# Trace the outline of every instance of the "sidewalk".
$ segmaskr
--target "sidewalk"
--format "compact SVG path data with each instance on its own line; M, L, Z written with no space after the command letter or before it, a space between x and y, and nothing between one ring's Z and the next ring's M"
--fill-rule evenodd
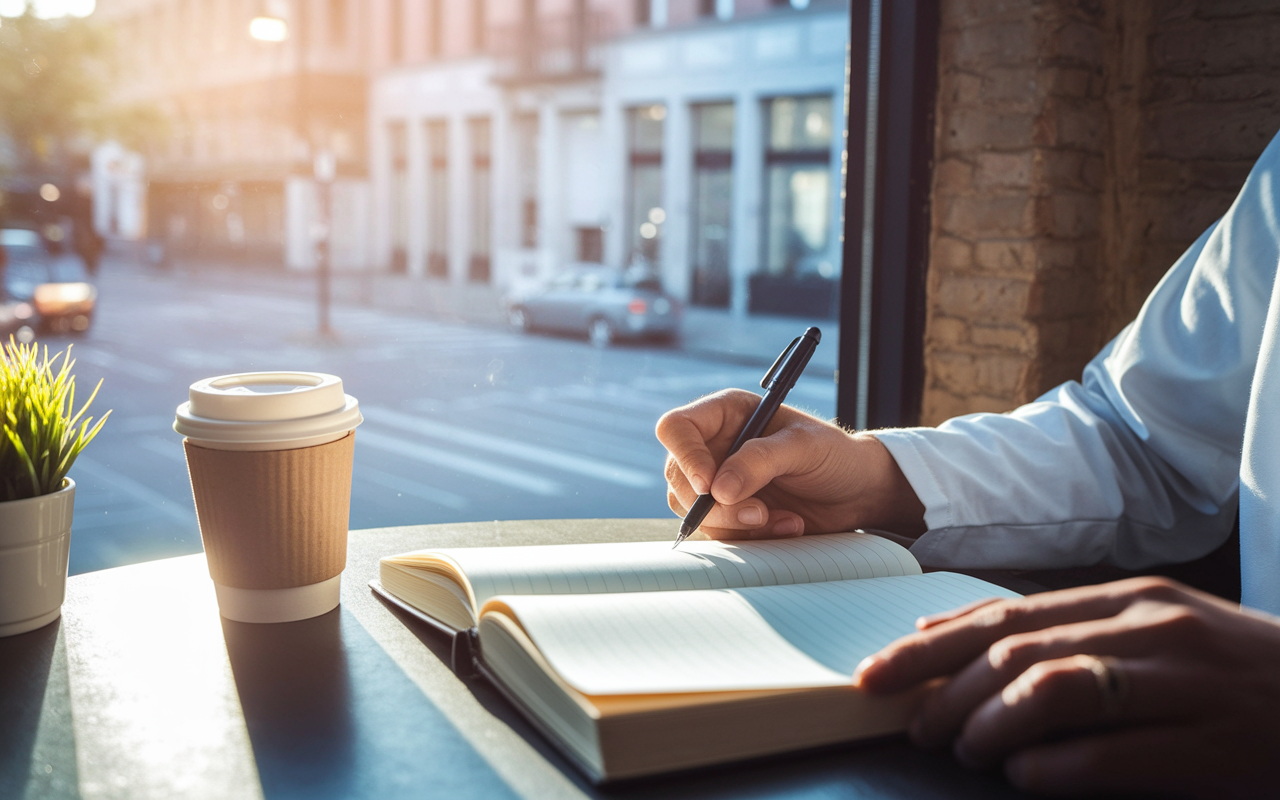
M682 334L675 348L693 356L722 362L768 367L789 341L811 324L823 330L823 345L816 350L806 374L833 376L838 358L839 326L836 320L815 320L767 315L733 316L727 310L687 307ZM489 285L445 283L437 280L382 273L339 273L332 275L331 296L335 305L352 305L488 327L501 327L505 325L500 293ZM222 287L298 296L316 294L315 274L256 269L237 264L203 261L198 263L180 261L166 273L185 280ZM112 253L105 258L104 269L151 269L134 261L127 253Z

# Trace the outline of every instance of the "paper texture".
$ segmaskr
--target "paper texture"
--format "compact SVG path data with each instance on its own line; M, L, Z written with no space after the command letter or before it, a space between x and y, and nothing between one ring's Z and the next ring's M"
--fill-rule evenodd
M606 595L588 598L560 595L498 597L491 603L509 609L549 663L566 682L587 696L777 689L846 685L859 661L913 630L919 616L951 609L988 596L1015 597L1019 595L976 579L947 572L923 575L712 591L681 591Z
M235 451L208 449L184 441L202 539L208 558L210 573L216 583L242 589L279 589L313 584L339 575L345 566L354 442L354 432L341 439L315 447L270 451Z
M422 567L431 560L450 562L469 582L477 608L496 595L559 594L591 594L730 588L918 574L920 566L905 548L876 536L855 532L808 536L790 539L737 542L687 541L674 551L668 541L490 548L451 548L392 556L382 560L399 566Z

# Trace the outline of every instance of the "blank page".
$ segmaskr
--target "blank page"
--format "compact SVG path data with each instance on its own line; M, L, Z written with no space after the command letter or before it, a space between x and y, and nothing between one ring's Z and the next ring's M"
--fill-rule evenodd
M703 692L847 685L858 662L896 639L914 631L915 619L986 597L1017 597L1016 593L974 578L948 572L923 575L713 591L618 594L588 598L564 595L497 598L508 607L553 668L568 683L586 695L605 695Z
M675 550L668 542L648 542L444 549L409 553L382 559L401 566L421 567L433 560L452 562L469 581L478 607L496 595L565 594L591 594L736 588L918 574L921 567L906 549L881 537L853 532L782 539L738 542L687 541Z

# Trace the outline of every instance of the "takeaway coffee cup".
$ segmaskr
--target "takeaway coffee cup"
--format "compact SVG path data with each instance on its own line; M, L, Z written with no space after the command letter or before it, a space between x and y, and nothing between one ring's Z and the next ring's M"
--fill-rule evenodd
M356 399L344 393L342 381L337 376L310 372L250 372L204 379L190 386L189 401L178 406L174 429L182 434L200 529L221 614L235 621L266 623L294 621L324 614L339 605L341 573L345 565L355 427L363 421Z

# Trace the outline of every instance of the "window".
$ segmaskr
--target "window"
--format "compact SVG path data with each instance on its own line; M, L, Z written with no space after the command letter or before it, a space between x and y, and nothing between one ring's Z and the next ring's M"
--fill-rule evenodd
M768 312L802 312L830 316L836 312L833 281L838 277L839 261L831 234L834 185L831 172L832 118L832 98L828 96L774 98L766 103L767 145L765 156L765 186L766 210L763 276L754 280L752 294L752 310Z
M603 228L597 227L579 227L575 229L576 243L576 260L580 262L602 263L604 259Z
M443 120L429 121L426 126L427 176L427 274L438 277L447 277L449 273L448 258L448 210L449 206L448 123Z
M337 49L346 48L348 40L348 6L346 0L328 0L327 26L328 34L328 42L331 47Z
M470 202L471 250L468 274L469 281L485 283L489 282L491 269L490 256L492 191L491 186L491 141L490 122L486 117L468 121L468 130L472 160Z
M394 122L389 124L387 129L391 174L390 218L391 236L391 255L390 270L399 273L407 271L407 253L409 230L409 187L407 153L407 131L405 122Z
M472 13L472 40L473 50L478 53L483 53L487 45L487 5L486 0L469 0Z
M538 148L539 144L538 137L539 129L537 116L532 114L522 114L514 118L515 141L518 181L520 247L533 248L538 245L538 177L539 171Z
M628 110L629 154L628 264L655 267L659 264L661 232L666 215L663 205L663 191L662 172L664 121L666 117L666 106L652 105Z
M427 0L427 55L431 58L439 58L443 53L443 41L444 41L442 0Z
M388 59L393 65L403 60L403 47L405 34L404 27L404 0L390 0L390 17L388 35Z
M733 160L734 108L733 103L719 103L693 106L694 154L693 217L692 221L693 261L691 300L694 304L713 307L728 307L730 300L730 236L733 199L732 164Z

